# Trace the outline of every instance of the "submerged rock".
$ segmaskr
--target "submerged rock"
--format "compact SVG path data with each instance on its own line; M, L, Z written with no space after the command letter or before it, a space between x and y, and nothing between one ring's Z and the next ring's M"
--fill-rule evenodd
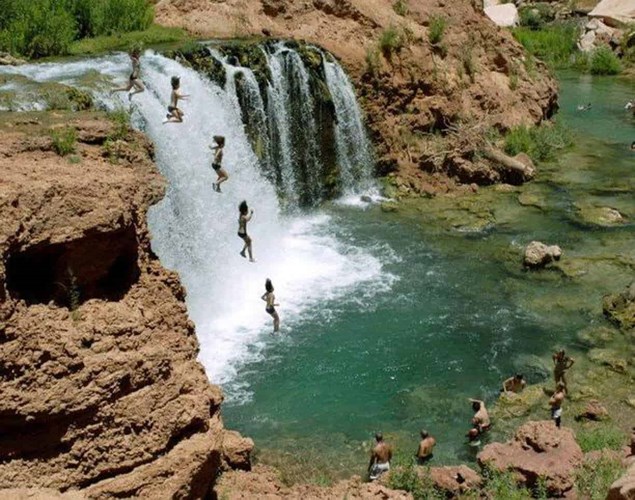
M625 330L629 330L635 328L635 280L623 292L616 294L608 295L603 298L603 312L606 317L621 328Z
M603 365L618 373L626 373L628 369L629 363L627 358L628 354L622 351L608 348L594 348L589 351L588 358L592 361L598 364Z
M559 246L555 245L550 246L538 241L532 241L525 249L523 261L523 265L529 268L536 269L543 268L552 262L560 260L562 253L562 251Z
M577 204L577 214L580 220L585 223L601 226L612 226L620 224L624 222L624 216L616 209L609 207L598 207L581 204Z

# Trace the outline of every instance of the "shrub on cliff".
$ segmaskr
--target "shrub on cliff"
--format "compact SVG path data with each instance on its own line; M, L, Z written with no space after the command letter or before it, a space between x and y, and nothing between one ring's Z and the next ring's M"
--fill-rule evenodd
M613 51L607 47L602 46L595 49L591 54L589 61L589 73L596 75L615 75L620 73L622 69L620 61Z
M611 484L620 477L624 470L621 460L617 457L612 456L603 453L598 457L594 459L585 461L576 471L576 484L578 493L582 498L592 500L604 500L607 496Z
M606 449L619 450L626 444L626 436L620 429L609 426L602 426L586 430L581 430L576 433L576 439L583 452L587 452Z
M442 41L447 23L446 18L440 15L435 15L430 18L428 30L428 39L432 45L437 45Z
M75 150L77 136L75 128L69 127L51 131L52 148L59 156L65 156L76 151Z
M420 474L418 470L425 470L418 467L414 466L411 460L402 457L398 457L393 462L395 465L392 469L389 476L388 485L391 489L407 491L412 494L414 500L440 500L445 499L445 495L436 488L430 477L429 473Z
M562 24L555 24L540 30L535 30L525 27L517 28L513 30L513 34L517 41L519 41L530 54L542 60L552 67L556 68L569 66L572 60L573 55L577 49L577 41L579 34L579 29L576 25L568 23Z
M398 29L393 26L388 26L381 34L379 41L379 47L384 55L388 58L394 52L400 51L403 47L405 43L404 35Z
M551 161L555 159L557 152L571 146L572 140L569 130L559 122L557 121L552 123L546 123L538 127L528 127L520 126L513 129L505 136L504 151L509 155L514 156L522 152L528 155L533 161L538 162Z

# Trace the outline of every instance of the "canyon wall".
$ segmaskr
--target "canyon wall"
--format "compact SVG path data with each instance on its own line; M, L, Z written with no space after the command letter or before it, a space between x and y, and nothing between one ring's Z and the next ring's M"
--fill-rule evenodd
M247 468L251 441L224 430L220 414L221 390L210 384L197 357L199 346L184 303L185 292L176 274L163 268L151 250L146 220L146 210L163 196L164 182L152 161L153 145L141 134L131 131L125 122L113 123L102 115L87 113L4 114L0 144L0 342L0 429L0 494L14 497L39 492L46 499L48 488L87 498L159 497L199 498L208 494L220 467L228 462ZM2 488L22 488L21 492L2 493Z
M557 111L557 85L542 63L526 55L509 31L498 27L482 13L480 2L431 0L393 2L389 0L319 0L296 2L285 0L229 0L218 2L203 0L162 0L157 3L157 21L161 24L184 27L198 36L213 38L259 37L292 38L323 46L340 59L353 78L375 146L378 175L394 175L394 184L400 191L420 193L450 189L461 183L491 184L497 182L519 182L501 163L482 154L492 132L504 132L515 126L537 124Z

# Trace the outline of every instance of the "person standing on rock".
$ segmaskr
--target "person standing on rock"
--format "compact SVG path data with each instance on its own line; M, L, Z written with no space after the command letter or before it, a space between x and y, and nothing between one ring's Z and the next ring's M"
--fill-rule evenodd
M471 443L475 444L480 436L491 428L491 421L487 410L483 401L469 398L472 404L472 408L475 413L471 421L473 426L468 432L467 435Z
M368 467L369 479L373 481L379 478L384 473L390 470L390 461L392 457L392 449L391 445L384 441L382 433L378 432L375 436L376 443L371 452L371 458Z
M549 401L551 408L551 416L555 423L557 428L561 428L562 404L565 398L566 392L566 388L563 382L559 382L556 386L556 391L551 397Z
M416 455L417 460L420 465L424 464L433 458L433 451L436 441L434 437L430 436L426 430L421 430L420 434L421 438Z
M248 251L250 262L255 262L252 250L252 241L247 232L247 224L253 216L254 210L250 211L246 201L242 201L239 206L239 221L238 235L244 242L244 246L240 253L242 257L246 258L245 252Z
M182 123L184 114L178 107L178 101L188 99L189 95L180 93L180 78L174 75L171 79L172 92L171 92L170 103L168 107L168 113L163 123Z
M278 314L275 307L280 305L275 302L274 288L270 279L266 279L265 286L266 291L261 298L262 300L266 302L266 312L271 315L273 319L274 333L279 332L279 326L280 322Z
M134 94L143 92L145 89L144 85L140 78L140 52L139 48L133 48L129 55L132 65L132 71L129 78L128 85L113 90L112 92L129 92L128 97L129 101L131 101Z
M553 354L552 358L554 363L554 377L556 385L561 382L567 390L567 384L565 376L565 372L572 367L575 362L574 358L566 357L565 350L561 350Z
M218 176L216 182L212 184L213 188L216 192L222 192L220 186L223 182L227 181L229 177L225 169L222 168L223 150L225 144L225 140L224 136L216 135L212 137L216 145L208 147L214 152L214 158L211 166Z
M526 383L522 374L516 374L516 375L507 379L503 383L502 392L503 394L512 393L520 393L526 387Z

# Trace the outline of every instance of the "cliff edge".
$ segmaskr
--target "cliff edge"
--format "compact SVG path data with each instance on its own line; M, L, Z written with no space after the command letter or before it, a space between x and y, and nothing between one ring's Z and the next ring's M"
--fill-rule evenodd
M224 430L220 414L221 390L208 382L202 365L197 361L198 343L184 303L185 293L176 274L165 270L150 249L146 210L163 196L164 183L153 162L153 145L142 135L129 129L125 121L113 122L95 113L23 113L4 116L0 144L0 333L0 489L21 487L23 494L49 495L47 488L67 493L74 498L199 498L207 495L224 460L223 443L248 450L252 443Z

